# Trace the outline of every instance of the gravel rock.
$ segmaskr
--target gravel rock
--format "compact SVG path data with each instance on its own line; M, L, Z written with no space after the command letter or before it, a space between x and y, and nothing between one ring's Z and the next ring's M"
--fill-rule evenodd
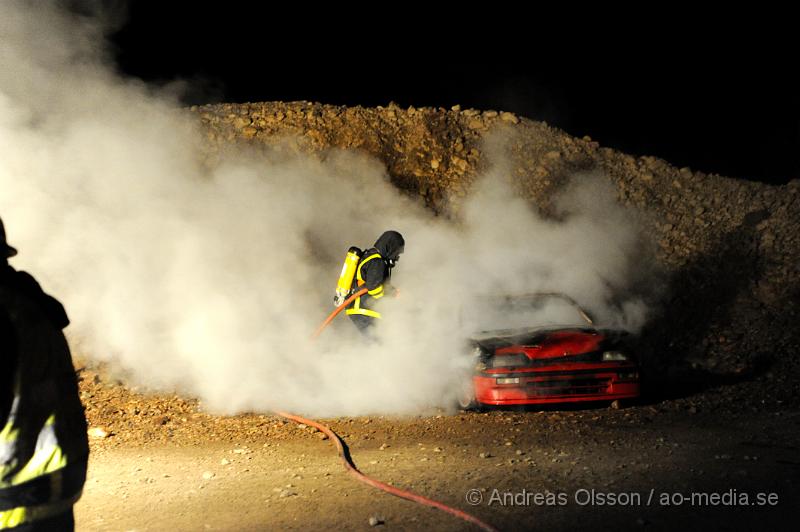
M111 434L107 431L101 427L92 427L88 429L87 433L89 437L94 438L102 439L106 438Z
M517 116L512 113L508 112L502 112L500 115L501 120L508 123L517 124L519 123L519 118L515 117Z

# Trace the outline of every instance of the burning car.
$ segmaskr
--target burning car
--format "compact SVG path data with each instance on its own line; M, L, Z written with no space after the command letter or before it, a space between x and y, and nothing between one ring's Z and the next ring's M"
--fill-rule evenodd
M596 328L591 318L577 303L566 295L555 293L538 293L521 296L500 298L492 303L504 319L530 319L529 323L543 323L545 315L554 315L544 308L551 308L554 301L561 303L558 317L569 325L547 324L486 331L475 335L470 339L475 366L471 378L464 379L459 399L459 406L466 409L492 405L531 405L636 399L640 393L640 375L639 366L630 347L629 333L616 329ZM566 308L572 316L564 314Z

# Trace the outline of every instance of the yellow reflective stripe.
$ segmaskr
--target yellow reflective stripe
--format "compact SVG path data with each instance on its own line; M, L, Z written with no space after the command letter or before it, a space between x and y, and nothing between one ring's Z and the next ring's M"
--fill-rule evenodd
M381 257L380 253L376 253L371 255L366 258L360 263L358 267L356 276L359 283L362 284L365 283L361 274L361 270L362 266L371 260Z
M2 530L16 527L26 522L27 513L27 509L23 507L19 507L6 511L0 512L0 530Z
M49 473L56 472L67 465L67 459L58 443L55 431L55 415L51 414L38 434L34 453L28 462L12 477L6 481L0 481L0 487L14 486ZM13 447L16 443L15 439L10 441L0 441L0 447ZM5 478L5 466L13 467L13 464L2 464L0 468L0 478ZM18 429L8 433L13 437L19 432ZM7 433L4 429L3 434Z
M80 491L79 493L72 497L58 502L29 507L19 507L0 512L0 530L9 529L24 524L45 519L56 516L67 511L77 502L81 495Z
M38 436L35 451L28 463L13 477L12 482L15 485L58 470L66 466L67 462L62 450L58 443L55 431L55 415L51 414Z
M9 421L5 426L0 434L0 442L7 443L14 442L17 440L19 432L19 428L13 428L13 421Z
M378 319L382 319L381 314L373 310L364 308L361 307L361 295L355 301L353 308L345 310L346 314L351 315L364 315ZM362 286L365 282L361 274L361 268L369 261L382 256L378 253L375 253L362 260L357 269L356 276L358 286ZM376 288L366 293L375 299L383 298L384 292L383 284L381 285Z
M66 466L66 458L58 445L35 452L31 460L12 478L11 485L17 485L27 481L56 471Z
M381 314L375 311L368 309L361 308L359 309L350 309L346 310L346 314L351 315L355 314L360 315L364 315L378 319L382 319Z
M381 314L377 312L370 309L362 308L360 305L361 297L357 297L355 301L353 308L345 310L347 315L352 315L356 314L369 316L378 319L382 319Z

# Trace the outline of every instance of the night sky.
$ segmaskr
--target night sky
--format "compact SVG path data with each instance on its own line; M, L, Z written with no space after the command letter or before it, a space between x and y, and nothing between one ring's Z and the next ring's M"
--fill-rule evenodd
M114 46L113 58L122 74L158 84L177 79L187 80L191 86L183 102L187 104L281 100L307 100L333 104L373 106L395 102L402 106L434 106L505 110L546 122L577 136L589 135L603 145L637 155L655 155L695 170L779 184L800 176L800 85L796 79L796 42L779 28L759 37L735 24L720 33L701 26L669 28L655 31L647 24L632 32L600 27L588 32L559 21L515 23L513 13L505 13L501 23L491 25L479 16L431 17L418 11L377 16L372 23L306 8L280 12L271 3L247 2L193 3L142 1L129 3L124 24L109 36Z

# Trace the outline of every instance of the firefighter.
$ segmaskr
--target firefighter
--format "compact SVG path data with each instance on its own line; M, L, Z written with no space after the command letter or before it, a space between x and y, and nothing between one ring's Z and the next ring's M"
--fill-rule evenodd
M363 254L356 271L357 291L365 287L369 290L365 295L356 298L346 311L351 320L362 333L367 334L377 319L381 319L381 314L374 310L374 302L387 294L392 295L396 294L397 290L390 286L391 272L399 259L399 255L404 251L404 239L398 231L386 231L378 238L373 248L366 250Z
M0 219L0 530L11 529L17 531L74 530L73 506L81 494L86 475L88 454L87 428L69 348L61 330L70 323L63 307L57 300L44 293L38 283L28 273L15 271L8 263L8 259L16 254L16 250L7 244L4 228Z

